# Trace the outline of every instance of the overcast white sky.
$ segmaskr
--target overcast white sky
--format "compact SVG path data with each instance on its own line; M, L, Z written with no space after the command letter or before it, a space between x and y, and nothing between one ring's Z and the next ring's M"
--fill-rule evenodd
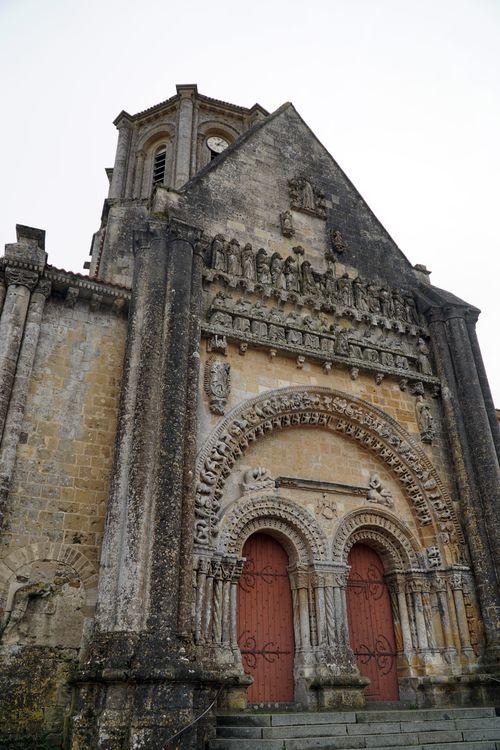
M289 99L331 152L412 263L425 263L432 271L432 281L482 309L478 331L496 404L500 407L500 354L498 329L500 302L499 184L500 173L500 0L252 0L246 3L211 0L0 0L0 60L2 103L0 137L3 148L1 186L0 243L14 241L16 222L46 229L49 263L81 272L108 188L104 168L113 164L117 132L111 122L123 108L132 114L175 94L175 84L196 82L201 93L249 107L257 101L271 111Z

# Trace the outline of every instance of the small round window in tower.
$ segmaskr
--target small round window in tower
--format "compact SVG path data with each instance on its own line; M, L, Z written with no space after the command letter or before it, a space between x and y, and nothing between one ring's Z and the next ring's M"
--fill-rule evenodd
M206 143L210 153L210 160L214 159L217 156L229 146L229 143L223 138L219 136L212 136L207 139Z

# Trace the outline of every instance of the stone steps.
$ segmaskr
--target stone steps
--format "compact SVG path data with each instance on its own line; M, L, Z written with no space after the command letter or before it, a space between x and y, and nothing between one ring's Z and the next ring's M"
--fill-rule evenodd
M414 750L500 750L500 719L493 708L453 708L449 709L409 710L367 710L351 712L222 714L217 717L217 737L209 742L209 750L307 750L312 747L324 750L403 750L407 748Z

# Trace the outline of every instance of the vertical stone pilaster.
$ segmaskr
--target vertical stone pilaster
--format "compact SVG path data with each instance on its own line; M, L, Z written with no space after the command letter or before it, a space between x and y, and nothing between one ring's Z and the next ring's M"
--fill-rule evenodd
M130 146L132 135L132 123L128 116L122 116L117 124L119 132L115 161L108 197L112 199L124 198L125 191L129 158Z
M500 605L500 595L495 573L494 551L491 542L491 535L483 508L484 493L488 494L488 486L498 475L498 469L494 467L492 475L480 461L481 450L476 454L476 442L482 443L482 431L487 433L486 442L487 464L493 460L492 450L494 446L489 423L470 345L469 335L464 318L466 311L433 307L427 313L438 373L443 383L442 398L444 414L457 481L464 521L467 542L470 552L484 627L487 659L493 662L497 661L500 648L498 625ZM453 324L450 331L449 318L457 315L458 323ZM450 619L454 618L454 607L449 609ZM498 522L498 513L493 525L493 533ZM477 411L474 403L478 400L480 404ZM486 503L491 503L488 495Z
M0 519L2 518L16 460L16 453L22 426L27 395L36 352L45 302L51 290L51 283L44 279L38 283L31 296L19 355L5 423L5 428L0 447Z
M136 155L135 172L134 176L134 180L133 197L138 200L142 198L142 190L144 174L144 168L146 155L143 150L139 150Z
M466 657L470 658L473 654L465 608L463 593L463 584L460 572L454 572L450 577L450 585L452 592L458 626L458 631L460 640L461 650Z
M483 360L476 332L476 325L478 318L478 312L469 311L466 315L466 322L469 339L480 385L489 422L493 441L496 447L497 455L500 461L500 428Z
M17 362L21 345L31 292L35 287L38 280L38 273L18 267L6 267L5 276L8 287L0 320L0 436L3 435L9 404L17 366Z
M192 139L194 104L193 99L195 87L189 86L178 86L177 90L180 97L178 119L175 155L175 180L174 184L175 188L179 188L189 180L190 176Z
M5 299L6 293L7 288L6 287L5 279L3 269L2 269L0 273L0 316L2 311Z
M147 590L148 549L150 545L153 477L151 468L155 466L155 450L159 388L161 343L159 339L163 324L167 268L166 257L166 237L160 233L147 232L136 235L134 243L135 264L133 286L117 433L115 454L101 558L101 568L96 616L98 627L104 631L141 631L147 612L145 597Z

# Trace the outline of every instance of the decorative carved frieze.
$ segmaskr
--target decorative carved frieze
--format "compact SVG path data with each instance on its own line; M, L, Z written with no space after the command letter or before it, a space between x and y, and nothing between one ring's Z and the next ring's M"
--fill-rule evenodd
M326 218L326 205L324 193L313 185L305 176L296 176L288 182L289 187L290 205L293 210L300 211L324 219Z
M437 568L441 567L442 561L440 552L438 546L428 546L425 551L427 562L429 568Z
M230 391L230 367L229 363L217 360L213 355L207 361L205 365L204 382L205 390L209 399L209 403L210 409L214 414L223 415Z
M331 389L311 387L307 388L287 388L270 392L244 403L216 428L200 453L198 463L195 537L198 544L208 545L218 534L218 513L225 483L235 462L244 452L249 444L274 431L300 425L316 425L332 430L358 442L381 459L395 477L408 498L421 525L432 524L433 515L437 521L451 520L455 528L452 534L453 544L463 543L461 532L450 500L435 470L423 451L416 447L406 433L396 422L379 410L363 401Z
M301 314L295 311L285 311L278 307L265 305L261 300L252 301L245 298L234 299L220 290L212 299L203 328L206 334L223 336L238 340L317 359L322 363L335 361L351 365L351 377L356 378L358 369L373 370L385 374L413 376L423 389L423 382L436 384L436 378L420 373L418 354L407 345L403 354L399 340L389 340L385 337L375 338L368 332L352 328L341 327L334 322L330 322L323 314ZM282 268L275 265L273 273L282 273Z

